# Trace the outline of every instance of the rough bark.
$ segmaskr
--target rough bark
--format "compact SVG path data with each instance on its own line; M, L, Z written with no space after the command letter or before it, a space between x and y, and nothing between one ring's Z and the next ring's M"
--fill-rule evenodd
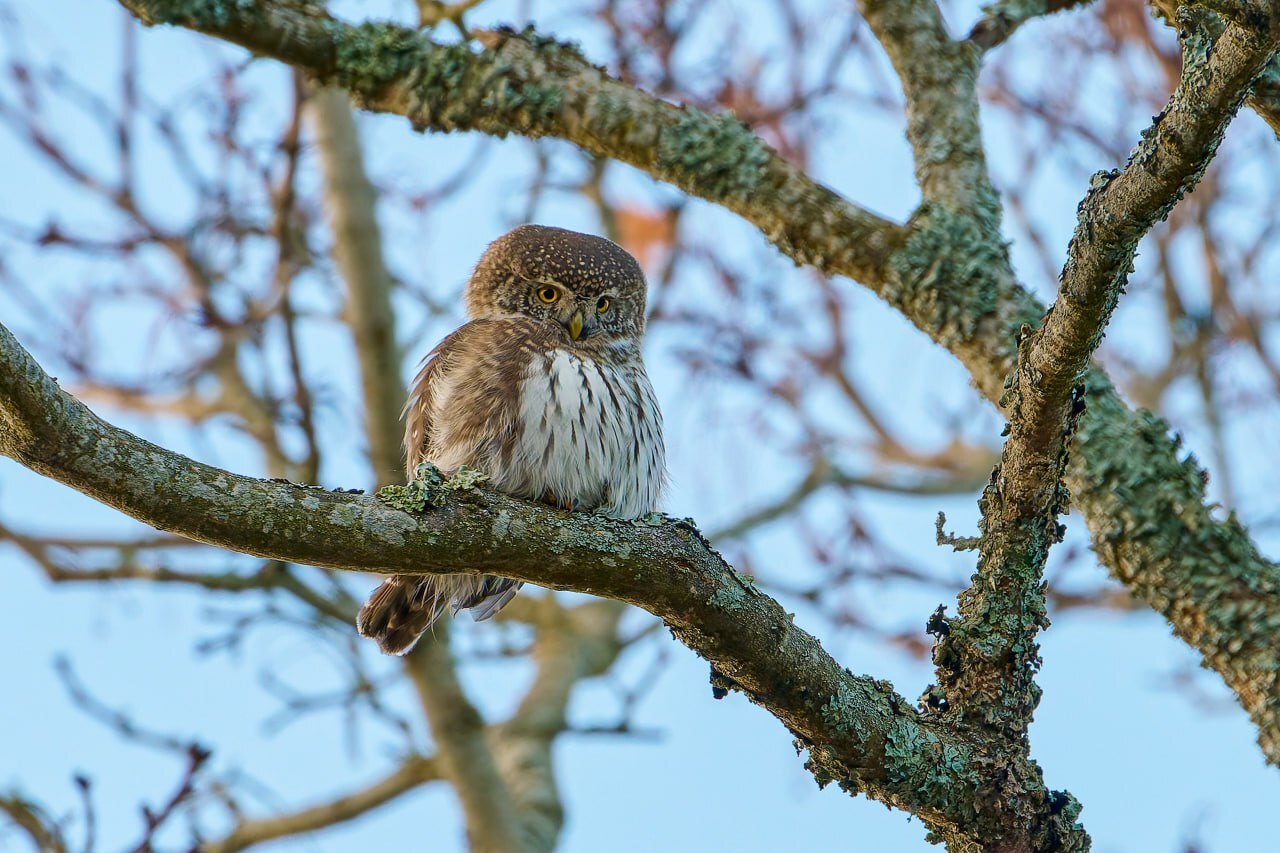
M1180 29L1184 26L1179 20L1179 10L1185 8L1195 15L1195 8L1210 9L1224 13L1224 20L1233 17L1255 31L1268 34L1272 41L1280 40L1280 17L1266 1L1252 2L1225 0L1211 0L1198 4L1185 3L1180 0L1150 0L1153 11L1170 26ZM1272 130L1280 141L1280 58L1273 57L1255 82L1245 102ZM1221 30L1224 22L1210 16L1198 23L1215 37Z
M1031 679L1039 663L1034 633L1047 624L1042 579L1048 547L1060 538L1058 519L1070 500L1062 484L1069 444L1083 410L1083 377L1123 290L1140 238L1198 182L1252 83L1275 52L1274 44L1234 23L1216 35L1188 33L1181 83L1134 151L1123 171L1099 172L1079 209L1079 222L1069 248L1058 298L1036 330L1027 329L1003 402L1010 411L1009 432L1002 459L983 497L983 538L975 584L961 596L961 620L951 624L949 636L938 650L946 702L963 714L976 716L1022 738L1040 696Z

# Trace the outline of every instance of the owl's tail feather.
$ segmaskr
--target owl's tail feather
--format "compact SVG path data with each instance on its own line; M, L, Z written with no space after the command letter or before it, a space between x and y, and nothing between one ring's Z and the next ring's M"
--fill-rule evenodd
M454 605L454 614L463 609L468 609L476 622L484 621L492 617L512 600L523 585L523 582L494 576L482 576L478 587L469 597L456 599Z
M419 638L451 604L454 616L462 609L469 609L475 622L489 619L510 602L524 583L495 576L436 575L432 576L393 576L386 579L373 593L361 609L357 618L357 629L362 636L376 640L384 654L402 655L411 650Z
M385 654L404 655L412 649L420 637L445 610L453 596L454 589L449 576L392 576L384 581L371 595L361 609L357 618L357 630L363 636L375 640Z

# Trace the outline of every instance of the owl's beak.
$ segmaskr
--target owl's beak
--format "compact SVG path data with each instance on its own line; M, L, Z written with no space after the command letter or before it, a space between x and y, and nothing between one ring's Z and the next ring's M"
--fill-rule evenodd
M567 326L571 339L577 341L581 337L584 325L584 320L582 311L577 311L572 316Z

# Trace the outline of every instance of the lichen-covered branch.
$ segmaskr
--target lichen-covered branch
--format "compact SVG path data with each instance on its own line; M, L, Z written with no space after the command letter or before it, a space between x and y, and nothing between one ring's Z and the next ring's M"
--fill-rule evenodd
M983 532L977 576L960 598L960 614L936 651L943 699L957 713L997 728L1009 738L1023 739L1040 695L1032 679L1039 663L1035 632L1047 623L1043 586L1043 570L1049 547L1061 537L1057 519L1069 500L1062 483L1070 440L1083 409L1083 376L1115 308L1140 238L1199 180L1257 73L1275 52L1275 45L1262 37L1232 24L1215 40L1189 47L1179 86L1149 132L1145 132L1124 170L1099 174L1082 203L1058 298L1039 328L1025 335L1005 399L1011 418L1001 462L983 496Z
M1044 397L1062 405L1095 348L1127 278L1140 238L1198 183L1252 84L1276 54L1276 39L1237 24L1230 24L1219 34L1184 32L1184 65L1181 80L1167 105L1133 151L1125 170L1097 173L1080 207L1079 221L1069 247L1058 299L1031 344L1028 366L1031 373L1041 378Z
M1173 27L1180 28L1178 17L1180 9L1184 7L1193 8L1214 9L1216 5L1233 8L1239 13L1235 17L1243 18L1248 26L1261 34L1269 31L1272 42L1280 38L1280 13L1268 1L1231 3L1227 0L1219 4L1215 0L1199 3L1188 3L1183 0L1150 0L1151 7L1157 16ZM1280 141L1280 57L1273 57L1255 81L1245 103L1267 123ZM1199 21L1201 26L1207 30L1206 35L1217 37L1223 25L1223 20L1210 19Z
M4 327L0 325L0 453L160 529L244 553L325 567L411 574L460 571L500 574L558 589L571 589L636 604L663 619L679 640L709 661L722 683L734 686L785 724L809 751L814 774L918 815L940 838L967 850L1004 830L985 822L977 805L995 783L984 775L979 746L943 725L924 718L886 683L850 674L776 603L727 566L690 524L654 518L636 523L561 512L465 485L466 481L418 481L398 491L397 507L380 498L244 477L190 460L107 424L61 390ZM1080 807L1070 796L1046 791L1034 767L1003 768L1025 782L1021 794L1032 806L1030 833L1041 849L1081 849L1088 837L1075 821Z
M777 246L803 263L835 264L859 277L879 278L877 271L901 231L896 225L852 204L786 162L733 117L673 105L616 81L583 57L576 47L528 34L497 32L479 34L486 49L478 52L470 44L438 44L414 30L388 23L349 26L308 4L289 2L240 3L233 0L120 0L145 23L173 23L219 37L301 68L318 80L343 86L365 108L407 116L418 130L479 130L499 136L514 134L562 137L592 153L627 162L698 197L720 204L753 221Z

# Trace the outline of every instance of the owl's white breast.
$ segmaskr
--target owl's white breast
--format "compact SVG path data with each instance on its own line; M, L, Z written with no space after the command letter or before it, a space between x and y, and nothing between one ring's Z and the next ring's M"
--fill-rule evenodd
M637 517L656 509L664 474L664 455L661 433L661 417L653 391L639 358L616 365L585 359L567 350L555 349L532 361L521 386L516 453L506 483L495 483L499 489L538 498L550 498L578 509L599 509L611 515L627 518Z

